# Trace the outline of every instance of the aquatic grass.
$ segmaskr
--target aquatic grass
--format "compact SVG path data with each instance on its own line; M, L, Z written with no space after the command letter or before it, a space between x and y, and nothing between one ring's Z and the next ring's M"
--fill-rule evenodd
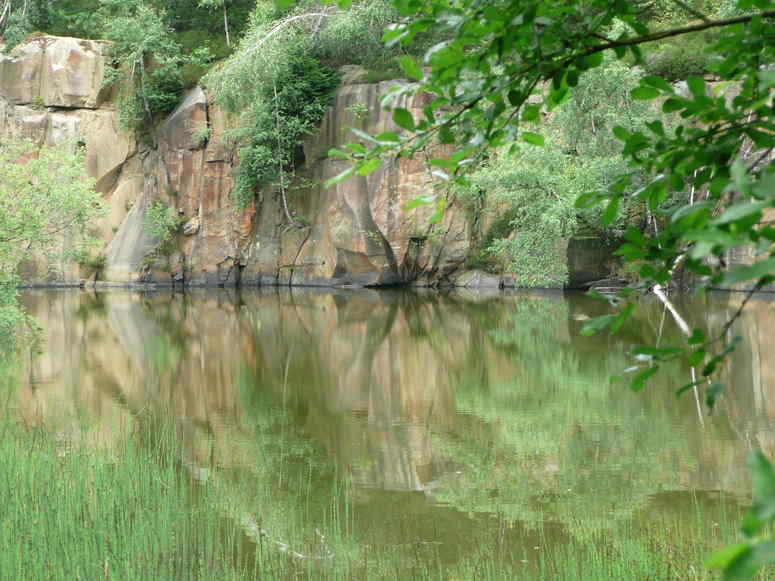
M407 534L405 539L387 541L379 530L366 536L355 520L357 492L349 475L315 460L316 449L300 445L289 432L277 448L284 453L273 466L270 454L252 469L195 466L187 457L177 428L164 418L140 416L124 442L110 450L91 450L40 428L27 428L7 420L2 426L5 436L0 443L0 543L0 577L31 579L397 579L477 579L582 580L635 579L653 580L684 579L708 580L717 578L701 564L710 551L733 540L741 509L736 503L696 496L654 516L645 507L624 523L612 519L608 530L580 518L550 525L545 514L533 532L535 542L513 535L499 540L496 526L471 532L470 541L458 555L442 556L441 544ZM271 431L257 434L257 448L268 445ZM491 513L505 515L507 506L494 500ZM503 519L499 523L508 529L524 526L518 521ZM260 532L250 537L247 516L252 517Z
M188 483L164 451L129 438L112 452L88 450L74 446L40 429L28 429L7 421L3 424L4 436L0 444L0 568L1 578L37 579L241 579L232 554L238 541L234 530L224 527L218 513L196 505Z

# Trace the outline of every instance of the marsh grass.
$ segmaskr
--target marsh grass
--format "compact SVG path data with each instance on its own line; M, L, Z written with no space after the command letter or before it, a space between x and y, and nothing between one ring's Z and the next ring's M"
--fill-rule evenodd
M703 560L715 548L734 541L742 509L736 504L696 497L689 507L655 519L644 513L605 532L580 520L533 532L537 545L512 536L507 547L493 535L473 532L467 548L451 559L441 551L441 545L407 535L404 542L390 542L357 530L355 492L349 478L288 456L279 464L247 472L209 469L207 478L194 478L185 468L187 459L175 428L163 420L146 422L111 451L86 449L40 428L27 428L7 420L0 425L0 575L4 579L390 579L514 579L571 581L576 580L710 580L718 577L703 567ZM248 523L254 517L253 535Z
M40 429L28 429L6 421L2 426L3 436L0 449L0 578L9 579L228 579L243 578L235 552L240 539L235 531L225 527L218 514L196 505L190 486L174 461L174 449L146 445L142 438L128 438L119 449L108 452L80 449Z
M224 581L232 579L401 579L439 580L456 579L565 581L630 580L710 580L718 577L701 564L712 550L734 541L743 508L719 495L667 500L656 515L643 506L623 522L612 518L608 527L583 516L584 506L578 507L578 518L529 526L504 516L481 528L471 519L470 538L449 537L442 524L425 538L411 519L401 526L401 535L391 537L381 526L365 526L363 491L357 491L346 470L337 469L282 421L279 433L267 417L258 422L250 447L255 461L239 467L194 466L181 433L167 414L137 415L125 439L109 450L95 449L42 428L30 428L8 419L0 422L0 579L200 579ZM508 515L510 506L494 502L488 509L491 514ZM442 503L444 510L464 518L458 510ZM434 518L433 508L413 518ZM447 540L460 549L450 553Z

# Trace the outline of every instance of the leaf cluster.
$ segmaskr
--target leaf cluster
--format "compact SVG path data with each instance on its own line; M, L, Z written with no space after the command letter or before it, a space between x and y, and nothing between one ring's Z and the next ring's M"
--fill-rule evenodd
M168 206L160 201L155 201L148 207L145 217L145 225L148 232L157 242L156 252L160 254L168 254L172 249L175 237L178 233L182 224L182 219L178 216L173 208Z
M0 143L0 352L7 352L13 347L17 329L26 319L16 302L16 273L21 262L33 252L44 253L55 259L59 244L55 243L67 235L72 242L72 246L78 248L89 241L88 226L105 212L99 195L94 189L94 181L86 175L83 151L79 148L62 146L37 148L34 144L24 141L6 140Z

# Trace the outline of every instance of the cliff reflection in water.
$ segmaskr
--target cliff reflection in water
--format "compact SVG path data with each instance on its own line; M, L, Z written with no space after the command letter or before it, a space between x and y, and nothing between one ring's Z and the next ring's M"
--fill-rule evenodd
M17 410L26 423L55 429L63 446L82 444L109 449L121 441L136 423L155 414L173 418L182 435L185 450L193 465L221 471L233 480L261 480L265 496L258 500L240 492L245 506L261 502L294 505L293 481L322 503L335 478L349 477L354 527L385 542L398 542L407 535L447 545L452 559L466 536L476 535L478 514L520 524L522 543L536 526L562 525L571 536L652 517L654 511L685 510L678 494L720 490L742 498L749 490L744 457L754 444L775 456L775 360L768 356L767 337L775 326L775 302L755 298L734 330L745 338L723 375L729 389L713 415L700 418L691 394L676 400L674 391L689 380L689 370L673 364L642 394L633 394L622 384L611 384L609 378L633 363L628 350L642 343L677 344L679 332L660 304L644 301L631 326L613 337L583 338L578 333L586 317L603 313L605 306L580 295L530 294L479 296L366 291L225 291L182 294L39 292L25 294L24 301L45 330L41 353L29 354ZM691 323L718 333L741 297L725 296L678 300L678 306Z

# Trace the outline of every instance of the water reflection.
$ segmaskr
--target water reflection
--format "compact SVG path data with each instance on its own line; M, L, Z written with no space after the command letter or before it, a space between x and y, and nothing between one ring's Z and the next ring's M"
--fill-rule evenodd
M415 552L432 550L435 559L452 562L480 547L509 547L509 558L522 563L527 549L549 542L583 541L619 527L652 526L664 514L691 513L699 495L707 507L719 502L719 491L744 499L749 486L744 468L746 451L756 445L775 456L775 361L766 356L769 330L775 327L775 302L756 298L731 331L745 338L722 374L730 389L712 416L700 419L692 397L675 398L673 392L689 380L689 370L672 363L646 392L637 395L608 379L633 363L628 350L641 343L677 344L681 333L659 303L644 301L633 322L614 337L580 338L583 319L602 313L607 307L578 294L449 295L367 291L222 291L185 294L41 292L27 294L23 300L45 329L41 352L29 352L16 406L25 423L53 428L64 447L81 444L110 450L143 419L160 415L173 418L181 433L190 467L219 474L221 491L237 514L262 514L262 525L279 539L305 531L310 544L317 523L331 518L332 487L346 486L345 527L363 542L399 547L412 540ZM718 334L742 297L725 295L679 300L677 306L690 323Z

